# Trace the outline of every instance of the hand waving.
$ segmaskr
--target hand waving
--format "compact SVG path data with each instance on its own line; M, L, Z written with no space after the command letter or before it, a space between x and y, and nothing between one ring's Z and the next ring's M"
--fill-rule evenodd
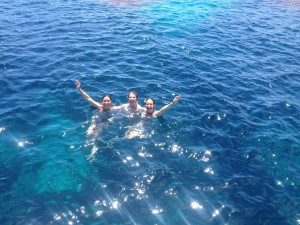
M79 80L77 80L76 79L75 84L78 90L80 88L81 84Z
M180 96L176 96L173 101L174 105L175 104L182 98Z

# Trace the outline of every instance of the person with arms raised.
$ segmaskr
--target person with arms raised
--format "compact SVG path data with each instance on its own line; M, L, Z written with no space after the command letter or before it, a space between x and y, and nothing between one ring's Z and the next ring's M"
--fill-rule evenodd
M127 139L131 139L135 137L143 137L144 127L147 120L151 118L156 117L162 116L165 112L173 106L178 103L178 102L181 98L180 96L176 96L171 103L168 104L163 107L159 110L156 111L155 108L155 101L152 97L151 99L150 97L145 100L145 106L146 110L142 115L142 120L138 123L131 127L130 128L126 133L125 136Z

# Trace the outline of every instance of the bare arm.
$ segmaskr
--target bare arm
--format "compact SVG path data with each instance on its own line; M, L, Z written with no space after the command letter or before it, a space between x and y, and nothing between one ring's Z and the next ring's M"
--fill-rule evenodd
M123 104L118 106L114 106L113 105L112 110L121 110L125 108L126 106L126 104Z
M138 109L140 113L142 113L146 112L146 108L139 105L138 104Z
M163 113L177 103L181 98L180 96L176 96L173 101L169 104L165 105L164 107L157 111L155 111L153 115L156 116L162 116Z
M83 96L85 100L91 104L93 106L99 109L102 109L102 105L94 100L85 92L81 89L81 85L80 81L76 80L75 83L76 86L81 95Z
M113 106L112 109L115 110L125 110L128 106L128 104L124 104L117 106ZM146 110L146 109L138 104L137 107L137 111L141 113L145 112Z

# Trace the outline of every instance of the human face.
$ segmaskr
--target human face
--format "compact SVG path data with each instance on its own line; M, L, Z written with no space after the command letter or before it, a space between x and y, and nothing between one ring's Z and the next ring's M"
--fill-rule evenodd
M106 96L107 97L104 97L102 101L103 109L108 110L110 109L111 105L111 101L110 97Z
M148 99L145 104L146 109L147 113L151 113L151 115L154 111L154 103L152 99Z
M137 98L135 94L134 93L130 93L128 97L128 101L130 105L131 104L132 105L137 103Z

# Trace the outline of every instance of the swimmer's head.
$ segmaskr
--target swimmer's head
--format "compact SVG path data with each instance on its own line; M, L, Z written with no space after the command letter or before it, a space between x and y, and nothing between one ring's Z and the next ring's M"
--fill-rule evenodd
M102 97L102 101L103 109L105 110L109 110L111 108L112 100L110 96L109 95L105 95Z
M110 100L111 102L112 100L112 99L110 95L108 94L106 94L102 96L102 100L103 102L104 98L108 97Z
M145 105L146 111L148 114L152 114L154 111L155 105L155 101L154 99L149 97L149 99L148 97L145 101Z
M137 92L134 91L130 91L132 92L129 92L128 96L128 100L129 104L136 104L138 99L138 95Z

